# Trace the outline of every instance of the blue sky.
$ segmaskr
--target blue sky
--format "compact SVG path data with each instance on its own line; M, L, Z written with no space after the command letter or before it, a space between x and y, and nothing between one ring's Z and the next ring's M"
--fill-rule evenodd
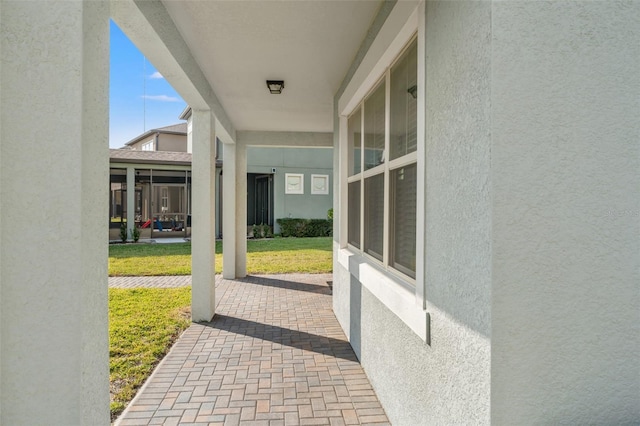
M181 122L177 117L187 105L180 96L158 72L119 28L111 21L110 51L110 125L109 144L111 148L119 148L132 139L150 129L167 126Z

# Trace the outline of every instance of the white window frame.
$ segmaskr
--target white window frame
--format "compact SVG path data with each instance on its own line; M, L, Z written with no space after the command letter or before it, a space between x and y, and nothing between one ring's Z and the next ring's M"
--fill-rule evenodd
M142 144L141 146L141 150L144 151L155 151L154 145L154 141L153 139L149 141Z
M376 38L338 101L339 123L339 177L340 231L336 245L338 263L352 275L423 340L430 344L429 315L426 310L424 261L425 257L425 195L426 191L425 174L426 161L425 148L425 80L425 2L409 2L398 2ZM385 167L385 188L388 188L389 171L413 162L414 158L417 165L416 258L415 280L387 266L389 254L389 222L385 220L385 246L383 263L365 254L361 245L361 250L348 244L347 226L348 222L347 210L348 204L347 193L348 183L364 179L373 174L378 167ZM387 72L417 33L418 48L417 133L418 143L416 152L393 160L354 176L348 176L349 147L348 142L348 118L363 102L367 95L375 89L381 78L386 78L387 96L385 102L389 102L390 85ZM388 214L389 193L385 190L385 219ZM361 187L361 210L364 209L364 188ZM361 215L361 243L364 236L364 222ZM366 112L362 111L362 121Z
M300 195L304 194L304 174L292 173L285 173L285 194L293 194Z

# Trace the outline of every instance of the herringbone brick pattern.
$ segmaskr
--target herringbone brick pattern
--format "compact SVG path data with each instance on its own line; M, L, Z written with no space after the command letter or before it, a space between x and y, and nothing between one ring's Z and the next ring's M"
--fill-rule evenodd
M181 276L134 276L112 277L108 277L108 286L114 288L171 288L182 287L191 285L191 275L183 275Z
M216 287L218 302L216 318L210 323L194 324L185 332L136 398L117 422L121 425L191 424L196 425L330 425L390 424L367 378L344 335L331 309L331 275L284 275L251 277L240 280L220 280Z

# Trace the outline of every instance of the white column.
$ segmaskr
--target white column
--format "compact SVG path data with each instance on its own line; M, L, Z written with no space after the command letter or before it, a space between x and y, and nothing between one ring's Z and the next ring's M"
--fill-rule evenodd
M236 232L235 234L236 225L236 144L223 144L224 149L223 170L223 250L223 277L226 279L232 279L236 277Z
M235 270L237 279L247 276L246 258L247 244L247 149L245 144L236 143L236 201L236 241L235 260L236 266Z
M207 110L193 110L193 120L192 139L193 143L192 174L192 321L210 321L215 313L215 142L215 123L211 112Z
M127 170L126 182L127 193L127 215L127 226L129 238L133 239L132 233L135 226L135 168L132 166L128 166L126 170Z
M78 2L48 0L23 2L1 1L0 6L0 207L0 359L0 424L30 424L109 425L109 413L107 267L108 201L108 116L109 4L104 1Z

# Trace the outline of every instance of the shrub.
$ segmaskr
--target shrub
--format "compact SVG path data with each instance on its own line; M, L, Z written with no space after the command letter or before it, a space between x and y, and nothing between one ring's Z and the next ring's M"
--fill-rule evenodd
M132 238L134 242L138 242L138 241L140 237L140 231L137 226L134 226L131 233Z
M252 233L254 238L272 238L273 236L271 226L270 226L263 223L259 225L254 224L252 229Z
M277 223L280 225L281 237L319 237L332 236L332 221L324 219L312 219L290 218L277 219Z
M123 243L127 241L128 236L128 232L126 224L126 222L122 221L124 222L121 222L119 235Z

